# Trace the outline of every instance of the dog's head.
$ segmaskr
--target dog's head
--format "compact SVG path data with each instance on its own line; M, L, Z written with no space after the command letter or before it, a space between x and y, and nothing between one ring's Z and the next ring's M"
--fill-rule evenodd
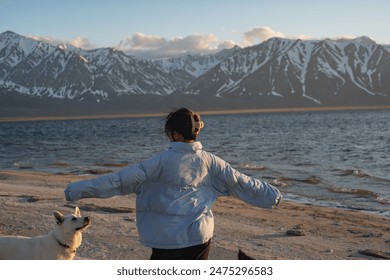
M58 225L63 228L64 231L69 232L81 232L88 228L90 224L90 218L88 217L82 217L80 213L80 211L78 207L76 207L74 213L66 216L62 215L60 212L56 211L52 212L56 220L57 224Z

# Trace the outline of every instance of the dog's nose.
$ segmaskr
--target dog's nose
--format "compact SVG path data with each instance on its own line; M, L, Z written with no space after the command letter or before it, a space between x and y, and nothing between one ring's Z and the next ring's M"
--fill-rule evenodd
M84 220L85 222L89 222L90 220L90 218L89 217L85 217Z

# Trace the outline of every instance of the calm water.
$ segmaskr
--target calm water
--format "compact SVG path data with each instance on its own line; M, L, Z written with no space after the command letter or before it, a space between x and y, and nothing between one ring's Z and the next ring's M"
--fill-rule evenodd
M204 148L231 163L233 167L249 175L272 182L279 186L286 199L302 201L316 204L377 212L390 217L390 133L388 126L390 119L390 111L386 110L372 111L318 112L227 115L203 116L205 127L199 136ZM128 164L134 164L146 159L165 149L168 143L162 134L163 122L162 118L133 118L129 119L54 121L0 123L0 169L25 169L58 173L84 174L114 171Z

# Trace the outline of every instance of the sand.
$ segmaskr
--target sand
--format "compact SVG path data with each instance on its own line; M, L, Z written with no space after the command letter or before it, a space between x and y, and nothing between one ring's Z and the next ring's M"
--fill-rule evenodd
M256 208L230 197L219 198L213 208L215 216L215 235L212 240L210 259L219 260L236 259L239 248L254 258L269 260L344 260L357 259L361 260L390 258L390 219L382 216L364 213L283 201L277 208L271 210ZM86 176L63 175L25 171L0 171L0 235L16 235L33 236L45 234L55 227L55 221L52 212L56 210L66 214L72 212L75 206L80 207L82 215L88 215L92 221L91 227L84 232L82 245L77 252L76 259L109 260L147 260L150 255L150 249L144 247L139 243L135 222L135 195L119 196L107 199L85 199L76 203L69 203L64 200L63 191L68 183L86 178Z

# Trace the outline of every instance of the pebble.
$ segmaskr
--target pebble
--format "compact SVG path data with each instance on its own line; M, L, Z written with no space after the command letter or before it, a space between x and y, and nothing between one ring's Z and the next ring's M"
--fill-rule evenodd
M304 225L302 224L298 224L300 225L297 225L291 229L286 231L287 236L288 235L295 236L304 236L306 235L304 229Z
M384 252L372 249L367 249L365 250L359 250L358 253L368 256L369 256L381 259L390 259L390 253L388 252Z

